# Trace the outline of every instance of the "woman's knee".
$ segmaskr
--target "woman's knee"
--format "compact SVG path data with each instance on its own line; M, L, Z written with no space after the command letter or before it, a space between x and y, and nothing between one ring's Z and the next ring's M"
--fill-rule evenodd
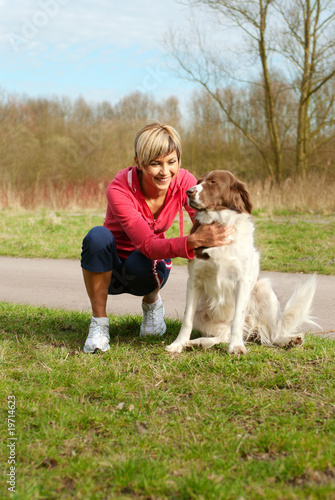
M93 254L112 246L114 246L115 241L113 235L110 230L103 226L96 226L91 229L85 237L83 241L83 250L85 249Z
M117 253L116 244L113 234L106 228L102 226L98 226L91 229L84 239L83 241L81 257L81 267L86 270L93 272L106 272L114 269L121 264Z

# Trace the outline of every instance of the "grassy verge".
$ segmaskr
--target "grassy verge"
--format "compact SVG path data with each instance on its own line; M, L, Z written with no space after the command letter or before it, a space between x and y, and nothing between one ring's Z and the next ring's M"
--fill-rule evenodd
M256 245L261 254L261 270L288 272L316 273L335 275L335 215L329 216L313 216L309 214L289 214L285 213L263 218L262 213L255 217L255 237Z
M164 351L164 346L174 338L180 325L174 321L168 321L168 335L163 339L138 337L140 317L113 317L111 323L111 350L101 355L85 355L82 351L89 321L89 314L13 305L1 303L0 308L1 346L2 456L8 457L7 396L15 396L16 478L16 494L10 497L25 500L53 498L136 499L325 499L335 498L334 341L308 336L304 346L290 350L271 349L255 345L248 346L248 355L239 359L228 355L223 344L208 351L191 350L174 357ZM9 467L5 458L0 462L4 479Z
M82 240L86 233L94 226L103 224L104 216L100 215L83 214L55 212L45 210L33 212L14 212L5 210L0 213L0 255L5 255L22 257L43 258L59 258L76 259L80 258L81 246Z
M256 227L255 236L256 245L262 254L261 265L262 270L274 271L328 274L335 274L335 215L325 216L319 216L308 214L296 214L283 212L270 216L265 214L261 211L256 211L253 219ZM0 255L7 255L25 257L39 257L79 259L82 239L91 227L102 224L104 219L103 214L95 215L44 211L34 212L15 213L8 211L1 211L0 224ZM177 220L167 233L167 237L174 237L179 236L179 223ZM190 222L185 220L185 235L190 229ZM175 259L176 264L186 264L185 259Z

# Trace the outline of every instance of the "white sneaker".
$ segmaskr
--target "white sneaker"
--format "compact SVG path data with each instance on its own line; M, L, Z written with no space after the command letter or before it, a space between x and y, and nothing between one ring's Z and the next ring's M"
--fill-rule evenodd
M107 351L110 347L109 342L110 338L109 333L109 319L104 317L102 318L97 318L92 316L90 325L89 330L89 334L85 343L84 350L85 353L93 353L98 350L103 351Z
M166 331L166 326L164 320L165 310L160 296L158 296L158 300L152 304L147 304L142 301L143 319L140 329L140 336L154 335L159 336L163 335Z

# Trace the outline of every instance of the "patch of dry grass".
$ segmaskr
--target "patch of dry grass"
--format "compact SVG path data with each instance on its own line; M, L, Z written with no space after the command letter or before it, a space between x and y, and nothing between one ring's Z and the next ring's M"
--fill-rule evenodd
M335 178L327 173L311 172L304 178L287 178L280 187L272 185L271 180L251 182L247 184L251 195L253 205L256 210L262 209L272 214L275 210L283 210L318 213L335 213ZM105 211L106 205L106 191L109 183L112 179L106 179L97 181L91 180L84 181L77 183L69 182L60 186L54 182L39 184L27 189L18 190L9 185L0 185L0 209L12 208L19 209L27 209L46 208L54 210L81 210L88 209Z
M263 183L260 181L248 184L248 187L250 191L254 209L264 209L271 213L282 209L293 211L319 213L335 213L335 179L327 174L316 172L311 172L304 178L287 178L281 186L272 186L270 178Z
M13 209L17 211L24 210L32 210L41 209L79 211L88 210L100 210L105 211L107 202L106 193L110 180L102 180L96 181L92 180L89 180L78 183L69 182L65 184L59 185L55 182L38 184L28 189L15 189L10 185L0 185L0 209Z

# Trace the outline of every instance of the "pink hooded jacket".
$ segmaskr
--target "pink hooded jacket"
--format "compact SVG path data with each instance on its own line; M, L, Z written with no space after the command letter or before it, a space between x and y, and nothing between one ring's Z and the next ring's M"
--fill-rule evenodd
M118 173L107 189L107 197L108 203L104 226L112 232L116 241L118 254L122 258L127 258L131 252L138 250L152 260L179 257L193 259L194 251L187 251L187 236L183 236L183 206L187 211L193 221L195 211L188 206L186 190L196 185L197 181L191 173L184 169L180 169L177 176L171 181L163 209L156 221L146 202L139 183L136 167L128 167ZM165 232L172 224L178 212L179 213L181 237L165 239Z

